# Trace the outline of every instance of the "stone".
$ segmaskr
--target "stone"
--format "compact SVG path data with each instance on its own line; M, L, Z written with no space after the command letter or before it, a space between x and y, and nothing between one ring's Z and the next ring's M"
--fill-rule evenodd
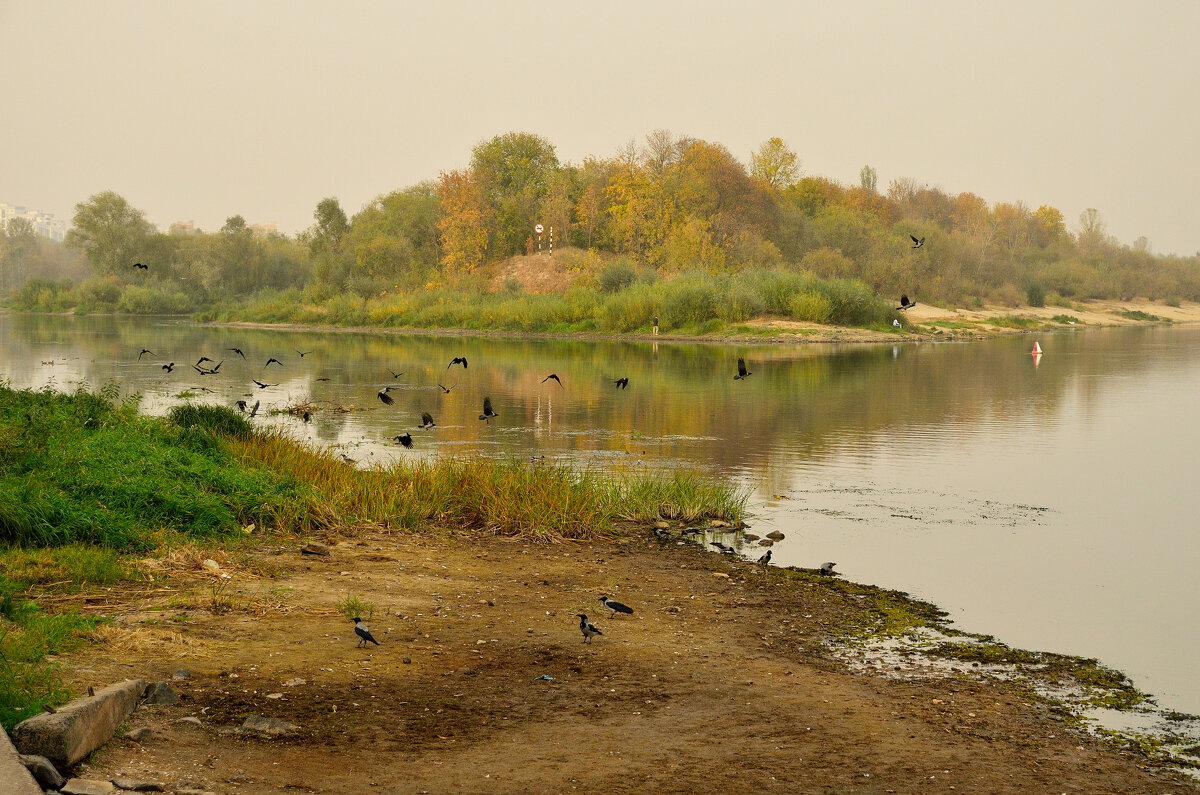
M653 525L656 529L665 530L669 529L671 525L667 522L662 520L656 520Z
M178 723L200 727L202 726L202 722L198 717L192 716L187 716L176 720L175 722Z
M165 682L154 682L147 687L144 699L144 704L149 705L171 705L178 704L180 700L178 695L174 689Z
M23 755L19 757L21 762L42 788L47 789L60 789L67 781L47 758L37 755Z
M135 708L146 687L145 680L137 679L114 684L96 691L95 695L75 700L61 707L54 714L45 713L23 721L13 729L13 742L25 754L46 756L57 768L65 769L73 766L107 741Z
M219 563L212 559L206 559L202 561L201 566L206 570L212 572L217 572L221 569Z
M120 777L112 779L112 784L119 789L138 792L164 792L163 786L155 782L145 781Z
M296 725L279 719L266 717L260 715L247 717L242 725L246 729L276 736L288 734L298 731L300 727Z
M175 795L215 795L217 794L211 791L191 788L178 788L174 790Z
M59 790L64 795L105 795L114 791L114 786L110 781L86 779L72 778Z
M305 555L322 556L328 556L331 554L330 549L326 545L314 542L310 542L302 546L300 552Z
M410 657L403 657L402 660L402 664L411 664L411 661L412 662Z
M191 679L192 675L190 671L186 669L179 669L172 674L172 679L177 680L187 680Z
M764 547L769 547L773 546L774 542L773 540L765 538L758 541L758 545Z
M9 740L8 736L4 730L0 727L0 795L41 795L42 789L36 781Z
M784 540L785 536L782 532L778 531L773 531L766 534L766 538L776 541Z
M711 576L722 579L729 579L729 575L725 573L717 572L713 572Z
M758 541L761 537L757 535L750 533L744 533L743 538L747 541Z
M136 742L140 742L149 739L155 738L157 734L151 727L142 726L133 728L124 734L124 738Z
M726 521L717 519L713 519L709 521L712 528L727 528L731 527L730 523Z

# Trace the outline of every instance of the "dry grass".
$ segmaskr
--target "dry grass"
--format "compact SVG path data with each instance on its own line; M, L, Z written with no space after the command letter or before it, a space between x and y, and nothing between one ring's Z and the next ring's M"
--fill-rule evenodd
M202 640L165 627L123 626L116 624L104 624L90 631L87 635L88 640L101 646L110 653L119 654L129 654L133 653L149 655L159 653L178 654L182 649L186 649L189 657L201 657L208 656L206 643Z

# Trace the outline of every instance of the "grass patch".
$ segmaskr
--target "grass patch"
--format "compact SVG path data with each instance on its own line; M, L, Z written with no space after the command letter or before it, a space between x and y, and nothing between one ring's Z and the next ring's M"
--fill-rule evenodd
M1006 315L987 319L985 322L996 327L1019 329L1029 329L1040 328L1043 324L1039 319L1035 318L1016 315Z
M1165 318L1139 310L1124 310L1117 313L1117 315L1123 318L1136 321L1157 322L1170 322L1169 319Z
M1082 324L1077 317L1066 314L1059 314L1050 318L1051 322L1068 325Z
M375 610L374 604L365 601L353 594L348 595L337 603L337 609L348 619L361 618L369 622L373 617Z

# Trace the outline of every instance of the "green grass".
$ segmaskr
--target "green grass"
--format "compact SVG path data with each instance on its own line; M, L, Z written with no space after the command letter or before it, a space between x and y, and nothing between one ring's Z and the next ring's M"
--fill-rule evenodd
M1067 325L1072 325L1081 323L1077 317L1066 314L1059 314L1050 318L1051 322Z
M1037 318L1027 317L1015 315L1006 315L988 319L983 321L991 325L1004 328L1023 329L1032 329L1039 328L1043 325L1042 321Z
M1170 322L1168 319L1139 310L1125 310L1117 313L1120 317L1135 321L1158 322Z
M369 622L373 617L375 610L374 604L365 601L355 595L348 595L337 603L337 609L348 619L361 618Z

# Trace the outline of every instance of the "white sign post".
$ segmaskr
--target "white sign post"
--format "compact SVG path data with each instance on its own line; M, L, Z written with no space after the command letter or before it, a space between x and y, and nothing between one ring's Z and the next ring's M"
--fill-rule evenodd
M538 253L540 254L542 246L542 238L541 238L544 228L542 224L538 222L534 228L536 235L537 233Z

